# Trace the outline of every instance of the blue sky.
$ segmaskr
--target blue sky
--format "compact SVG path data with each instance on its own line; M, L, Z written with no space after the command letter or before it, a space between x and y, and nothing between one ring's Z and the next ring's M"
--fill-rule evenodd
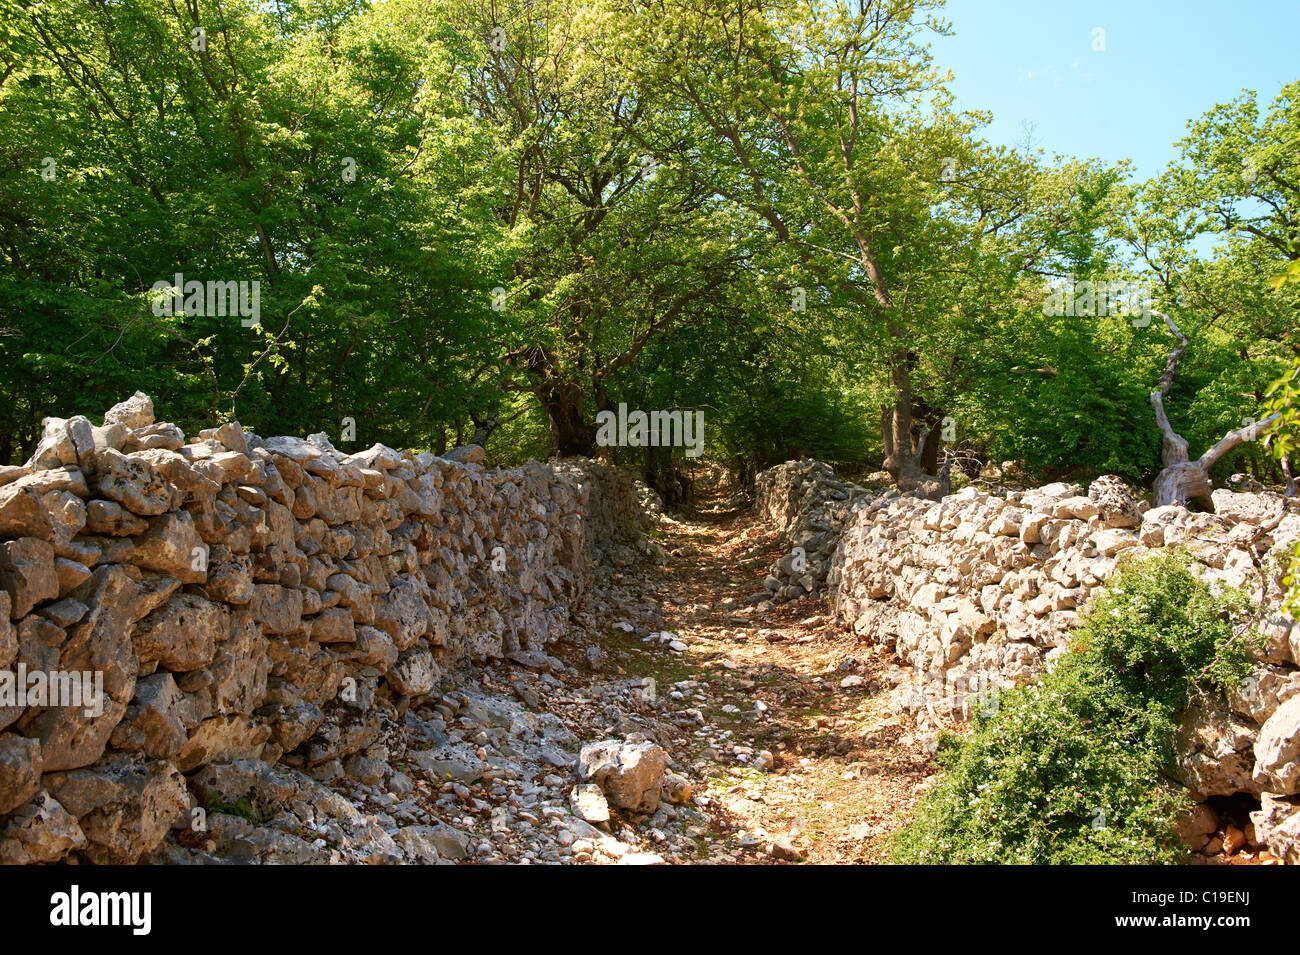
M991 110L995 120L983 133L994 144L1015 145L1023 139L1022 120L1035 124L1035 144L1047 152L1108 160L1133 159L1139 178L1156 175L1178 155L1174 143L1185 134L1187 121L1248 89L1256 91L1263 111L1284 83L1300 79L1300 0L1146 0L1078 2L1063 0L950 0L942 17L951 23L955 35L934 39L931 48L938 63L953 70L957 108ZM1104 29L1105 51L1093 51L1095 28Z

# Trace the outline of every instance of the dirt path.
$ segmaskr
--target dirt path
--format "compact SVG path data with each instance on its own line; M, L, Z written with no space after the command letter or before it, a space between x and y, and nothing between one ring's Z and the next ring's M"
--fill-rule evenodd
M687 520L664 520L660 541L668 555L659 565L628 571L628 583L662 615L662 634L652 639L614 627L607 647L614 662L631 677L652 677L682 733L674 744L675 755L683 760L713 822L698 835L702 857L715 861L874 862L879 856L882 840L900 824L934 769L911 738L911 721L890 712L886 662L869 646L831 622L825 598L810 598L761 614L749 603L780 551L775 536L765 532L751 511L728 511L703 509ZM665 630L677 639L676 649L665 643Z

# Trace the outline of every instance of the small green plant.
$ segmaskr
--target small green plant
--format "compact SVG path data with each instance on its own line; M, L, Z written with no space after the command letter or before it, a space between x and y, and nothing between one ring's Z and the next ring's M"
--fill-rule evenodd
M235 816L254 823L258 822L258 815L255 808L246 797L230 802L224 802L210 795L204 800L205 806L209 813L217 813Z
M1177 720L1193 692L1223 693L1250 670L1251 649L1240 625L1248 616L1248 603L1238 594L1215 595L1191 571L1185 554L1164 551L1138 561L1122 561L1112 582L1098 598L1056 667L1036 684L1001 693L995 714L976 721L968 737L945 737L938 758L947 768L908 826L895 835L887 848L890 860L903 863L1030 864L1125 864L1178 862L1186 856L1175 832L1175 816L1191 802L1184 787L1174 778L1172 739Z

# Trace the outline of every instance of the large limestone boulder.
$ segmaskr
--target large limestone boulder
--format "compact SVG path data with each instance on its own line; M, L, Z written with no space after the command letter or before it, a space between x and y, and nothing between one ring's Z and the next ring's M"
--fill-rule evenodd
M1056 519L1068 519L1087 520L1097 515L1099 511L1098 505L1085 496L1072 496L1056 502L1051 515Z
M1277 665L1258 664L1244 680L1232 689L1229 695L1229 703L1233 711L1262 725L1285 701L1300 695L1300 671L1286 669Z
M1182 538L1181 528L1185 525L1189 515L1188 509L1180 505L1163 505L1148 510L1143 513L1138 537L1141 543L1148 546L1157 547L1178 542Z
M302 592L295 588L288 588L275 584L255 584L254 594L249 606L253 616L268 634L288 634L302 629L303 598Z
M386 675L389 684L399 693L406 696L418 697L430 693L441 675L441 671L428 649L415 649L404 653Z
M173 576L184 583L205 582L208 551L191 515L186 511L161 515L149 521L147 532L136 540L131 562L144 569Z
M263 446L265 450L275 455L283 456L300 465L308 463L322 456L322 450L306 440L288 436L278 436L265 439Z
M39 741L11 733L1 733L0 738L0 816L7 814L27 801L39 789L41 769L41 747Z
M578 768L581 781L601 786L611 804L632 812L652 813L658 808L666 765L666 754L660 746L651 742L625 742L618 740L606 740L583 746L580 753Z
M78 449L69 426L69 420L55 417L48 417L42 420L42 436L26 466L34 471L50 469L78 464Z
M248 605L256 594L253 576L253 562L251 556L234 554L225 545L216 545L210 549L207 575L204 590L210 599L237 606Z
M258 624L246 613L237 615L230 637L218 643L216 653L211 663L180 678L178 684L182 690L201 700L204 712L217 715L238 714L249 715L266 700L270 667L268 651L269 643Z
M47 792L41 791L10 817L0 834L0 865L24 865L55 862L63 858L69 851L85 846L87 840L75 817Z
M1261 797L1261 809L1250 814L1259 838L1279 860L1289 865L1300 865L1300 797L1293 796L1287 797L1266 793Z
M312 639L320 644L351 644L357 642L356 625L350 612L346 608L336 607L327 609L311 619L309 631Z
M304 700L290 703L269 703L257 711L257 720L271 731L269 740L287 753L295 750L316 732L324 720L324 712L315 704Z
M482 464L486 458L485 449L478 445L473 444L464 446L459 446L443 453L441 457L447 460L465 464Z
M1255 741L1255 726L1235 716L1227 706L1216 701L1200 700L1189 706L1175 734L1176 761L1181 780L1188 785L1199 802L1213 795L1229 796L1242 791L1256 793L1262 791L1252 780L1254 757L1250 748Z
M0 542L0 586L12 597L11 617L16 620L26 615L39 603L59 597L59 581L55 565L55 548L48 541L27 537Z
M102 497L116 501L134 514L147 517L163 514L173 505L173 488L161 473L141 457L134 455L125 455L108 447L94 451L95 488Z
M1137 527L1141 521L1141 506L1122 479L1114 475L1102 475L1089 486L1088 497L1096 506L1104 526L1110 528L1126 528Z
M610 811L606 797L600 786L593 783L583 783L574 786L570 793L570 805L574 814L591 825L603 825L610 821Z
M172 596L160 607L142 619L136 626L134 643L141 665L147 671L154 666L174 672L193 671L213 661L217 643L227 639L231 624L229 612L221 606L195 594L182 592Z
M8 484L0 488L0 538L18 538L31 537L50 541L53 536L53 526L38 492L30 487L14 484Z
M60 674L95 674L94 680L102 679L102 696L96 687L96 699L88 705L29 708L17 725L23 733L41 740L44 773L84 766L99 759L134 693L138 661L131 639L132 623L141 590L127 568L117 564L98 567L78 595L88 611L68 633L66 641L56 649Z
M145 428L155 423L152 398L137 390L131 397L113 406L104 415L103 426L107 428L117 424L131 430Z
M189 810L190 802L184 778L173 764L161 761L149 761L140 756L118 755L91 766L66 772L47 775L45 782L52 796L76 818L88 842L82 850L89 859L98 864L132 864L160 844L170 827Z
M141 752L147 756L163 759L171 758L180 752L188 737L183 714L185 699L171 673L159 673L141 680L137 684L135 695L121 721L114 730L111 739L112 746L119 750Z
M88 502L86 506L86 528L92 533L113 536L132 536L145 533L149 527L148 521L132 513L115 501L96 499Z
M1277 517L1285 500L1278 494L1238 492L1225 489L1216 489L1211 494L1216 515L1234 524L1244 521L1255 525L1267 523Z
M238 715L227 715L204 720L197 726L175 759L176 766L183 772L188 772L206 763L260 758L271 733L269 727L253 723L249 718Z
M373 600L374 612L373 626L389 634L400 651L412 647L418 639L429 632L433 624L433 615L418 584L410 575L399 575L392 584L388 593Z

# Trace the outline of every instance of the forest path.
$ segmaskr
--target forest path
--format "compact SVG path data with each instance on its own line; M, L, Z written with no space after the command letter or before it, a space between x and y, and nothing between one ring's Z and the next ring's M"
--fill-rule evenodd
M675 754L688 768L698 794L707 796L711 826L697 837L702 854L717 861L877 862L884 838L904 821L934 768L911 736L912 721L889 710L888 662L872 647L832 621L825 598L809 598L762 613L749 603L781 549L778 541L750 509L732 509L715 499L685 517L666 518L660 526L667 559L634 570L642 597L658 606L666 631L674 632L685 646L679 653L660 642L629 639L612 648L616 661L632 676L652 676L674 711L698 710L695 728Z

